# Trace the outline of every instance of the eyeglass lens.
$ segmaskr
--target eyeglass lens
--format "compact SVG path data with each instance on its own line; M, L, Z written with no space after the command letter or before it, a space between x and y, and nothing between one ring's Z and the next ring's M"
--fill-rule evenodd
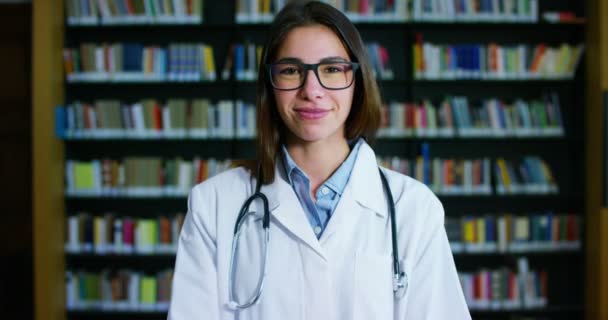
M329 89L343 89L348 87L352 84L354 72L352 64L345 62L330 62L318 64L315 73L321 85ZM277 63L272 65L271 72L272 82L275 88L284 90L295 89L301 87L305 80L307 73L305 66L297 63Z

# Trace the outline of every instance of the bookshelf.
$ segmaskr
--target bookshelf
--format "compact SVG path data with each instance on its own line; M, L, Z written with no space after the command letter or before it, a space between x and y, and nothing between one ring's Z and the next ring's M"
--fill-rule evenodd
M411 48L420 33L424 40L437 44L456 45L466 43L510 45L548 43L553 45L582 43L594 22L590 14L588 26L579 22L555 24L539 19L538 24L527 21L406 21L390 17L378 22L359 17L358 27L365 41L374 41L387 48L394 75L392 80L379 80L386 102L412 103L428 98L436 108L446 96L468 97L471 105L479 106L484 99L496 98L508 101L542 99L542 94L556 92L559 96L565 135L520 137L410 136L382 137L376 145L377 154L415 160L424 144L430 145L431 158L489 158L492 168L499 157L513 160L522 155L534 155L546 160L556 176L559 192L554 194L500 195L496 193L496 177L491 174L491 195L441 195L448 217L459 219L466 216L499 215L508 212L524 215L551 210L556 213L574 212L583 220L581 249L531 252L455 253L456 262L461 271L476 272L481 268L497 269L506 266L516 270L519 257L526 257L532 270L546 269L549 275L548 305L542 308L505 310L474 310L474 319L564 319L581 318L585 312L588 319L600 319L602 295L608 291L605 285L583 298L585 276L592 282L607 277L600 267L605 255L606 242L597 228L606 216L590 214L592 195L581 191L592 187L594 173L580 174L585 160L598 167L589 153L584 156L583 141L595 139L590 133L585 134L585 123L596 120L598 110L587 107L581 92L592 93L601 76L588 60L600 58L590 53L593 44L589 38L584 56L588 64L581 63L572 79L498 79L420 80L413 77L414 59ZM201 22L191 19L184 23L169 20L156 24L115 19L111 22L95 24L85 17L80 23L64 19L64 1L34 4L34 167L35 261L46 261L36 264L36 319L162 319L164 310L118 311L66 310L65 271L79 269L100 271L106 267L127 268L153 273L168 269L173 265L172 254L135 255L68 253L64 250L67 217L81 211L99 215L109 212L140 217L184 211L185 197L75 197L64 193L64 165L66 160L121 159L126 157L195 158L244 158L253 156L252 139L186 138L147 138L67 139L60 141L53 137L53 107L79 101L91 103L99 99L117 99L122 103L133 104L144 98L153 98L162 103L172 98L193 99L206 98L214 103L224 99L252 102L255 96L255 84L228 79L204 82L66 82L63 77L61 55L63 48L74 48L83 43L119 43L136 42L146 45L167 45L174 42L205 43L213 47L217 72L221 71L231 44L247 40L253 43L262 43L267 25L259 20L235 24L236 2L206 1ZM538 0L539 13L564 9L574 10L578 15L595 11L567 1ZM573 275L558 283L550 281L565 274Z
M608 89L608 62L607 58L608 50L608 19L605 18L608 13L608 4L604 2L587 1L587 8L589 23L589 28L586 34L589 51L586 71L587 83L586 107L588 111L586 115L586 170L587 188L585 200L587 223L587 231L586 270L587 274L586 281L587 286L586 290L587 304L586 316L590 319L602 319L608 317L608 307L600 301L608 300L608 276L606 272L608 268L608 261L606 253L608 249L608 239L605 231L608 226L608 211L602 204L602 190L603 186L602 177L606 174L602 160L606 142L603 133L606 125L603 121L605 114L603 95Z

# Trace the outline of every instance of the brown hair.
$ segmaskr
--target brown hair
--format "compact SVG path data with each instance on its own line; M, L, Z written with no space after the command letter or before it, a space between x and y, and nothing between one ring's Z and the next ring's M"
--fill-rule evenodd
M355 89L350 113L345 124L345 137L350 140L361 136L368 141L372 141L380 124L380 114L381 98L363 42L356 28L343 13L330 5L315 0L304 4L296 2L286 5L276 16L270 28L268 38L263 50L261 62L258 70L257 91L257 159L259 168L249 168L255 171L262 169L261 183L266 184L274 182L275 166L281 143L284 143L286 128L278 113L272 85L264 65L273 62L279 49L288 33L298 27L314 25L322 25L328 27L340 38L352 61L360 64L360 69L355 76Z

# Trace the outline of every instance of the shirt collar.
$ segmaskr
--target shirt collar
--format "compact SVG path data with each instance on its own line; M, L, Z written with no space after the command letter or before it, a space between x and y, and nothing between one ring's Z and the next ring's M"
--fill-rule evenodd
M356 160L360 148L364 141L361 137L348 142L351 150L348 156L338 168L323 185L331 189L340 195L342 195L350 176ZM282 145L282 159L288 181L293 187L294 183L291 176L294 172L308 179L304 171L299 168L293 159L289 154L285 145Z

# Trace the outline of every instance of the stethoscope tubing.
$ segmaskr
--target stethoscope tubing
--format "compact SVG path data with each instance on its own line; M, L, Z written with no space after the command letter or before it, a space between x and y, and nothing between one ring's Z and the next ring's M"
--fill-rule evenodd
M235 224L234 234L230 264L229 286L228 288L230 300L228 306L233 309L244 309L253 305L258 302L262 292L267 272L268 249L270 238L269 224L270 218L269 206L267 197L261 191L261 168L258 168L255 193L248 198L241 208ZM252 202L259 198L262 200L264 210L263 221L262 225L265 233L264 244L264 257L262 267L262 273L255 292L252 297L243 304L237 303L234 294L234 274L235 276L234 262L237 250L237 245L240 235L241 227L245 218L249 212L249 208ZM391 224L392 248L393 270L393 290L396 297L402 297L407 289L407 278L405 273L401 271L401 267L398 259L399 253L398 248L395 206L391 190L386 177L380 168L378 168L384 190L387 196L387 200L389 209Z

